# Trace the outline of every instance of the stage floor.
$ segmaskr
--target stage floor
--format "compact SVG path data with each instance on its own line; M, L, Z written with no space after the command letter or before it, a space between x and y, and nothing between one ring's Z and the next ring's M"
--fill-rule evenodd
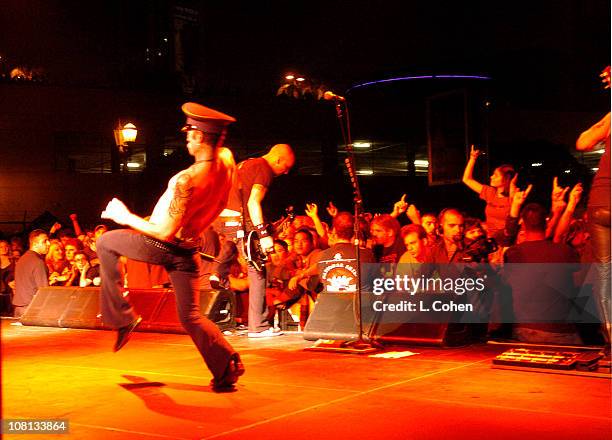
M70 431L68 435L5 435L4 438L27 439L246 439L464 439L494 438L499 439L609 439L612 435L612 392L610 379L494 369L490 360L508 347L477 345L463 348L403 347L386 351L413 351L415 355L396 359L303 351L310 343L296 333L270 339L250 340L244 336L230 336L229 340L240 352L246 368L235 393L213 393L208 384L211 377L187 335L135 333L129 343L119 353L112 353L115 332L12 325L15 321L2 319L2 419L69 419Z

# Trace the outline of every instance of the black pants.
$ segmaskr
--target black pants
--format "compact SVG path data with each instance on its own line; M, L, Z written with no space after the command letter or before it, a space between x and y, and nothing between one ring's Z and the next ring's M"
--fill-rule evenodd
M103 234L97 241L97 252L100 262L102 319L104 323L114 328L122 327L134 321L137 315L123 294L123 282L119 264L119 257L123 256L135 260L163 266L167 271L175 292L178 317L184 328L190 336L215 378L221 377L227 366L231 356L235 351L214 323L200 314L199 293L199 255L149 238L132 230L114 230Z
M589 207L588 212L588 224L591 241L592 252L597 269L597 277L594 288L595 298L599 304L603 323L607 330L606 334L607 342L610 343L610 311L611 303L610 299L611 295L611 256L610 221L611 223L610 209L601 207Z

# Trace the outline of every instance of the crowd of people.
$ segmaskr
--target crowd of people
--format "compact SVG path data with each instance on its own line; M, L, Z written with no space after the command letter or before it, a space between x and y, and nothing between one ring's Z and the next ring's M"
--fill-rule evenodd
M72 223L71 227L63 227L58 221L47 231L40 229L32 230L26 239L28 246L24 246L24 240L21 235L14 235L8 240L0 240L0 291L2 295L2 314L20 316L30 302L38 288L49 286L68 286L83 287L100 285L99 264L96 252L96 239L108 229L107 225L100 224L90 231L81 228L76 214L71 214L70 218Z
M577 263L589 260L587 244L589 240L583 215L575 216L576 208L582 196L582 187L579 183L571 189L560 187L553 179L552 206L548 208L536 203L526 203L531 187L522 190L512 186L517 174L510 172L498 177L499 169L495 169L489 186L478 182L480 194L492 194L497 204L505 207L490 211L488 202L486 220L466 216L457 208L445 208L439 213L422 213L403 196L387 213L371 215L367 214L360 220L361 246L371 251L371 256L361 261L380 263L388 278L400 270L410 270L415 277L419 268L431 264L445 265L451 263L491 263L492 267L506 263ZM334 220L341 214L345 218L352 214L339 212L331 201L326 209L330 222L321 221L317 204L307 204L304 215L297 216L294 221L276 234L274 249L267 267L267 303L270 321L278 309L283 310L296 303L300 304L300 323L303 327L308 315L308 297L315 299L320 290L326 289L325 280L321 280L322 262L327 261L321 255L338 241ZM578 342L576 328L565 325L526 323L526 327L534 330L529 337L517 330L525 325L515 325L513 336L534 342ZM248 263L237 256L235 261L236 269L229 277L229 285L241 294L248 291L248 282L245 282ZM514 309L520 309L521 301L539 302L534 296L539 292L516 292ZM498 192L495 186L506 188L508 192ZM492 325L489 330L493 334L500 329ZM513 310L517 317L522 316L520 310ZM560 298L549 298L553 303ZM541 312L546 313L549 303Z
M600 262L589 225L594 211L585 209L583 185L579 182L571 188L560 186L556 177L551 178L550 207L529 201L532 184L520 189L517 185L518 175L510 164L496 167L486 183L472 177L481 152L472 146L463 176L463 183L486 203L483 218L467 217L459 206L446 207L438 212L422 212L403 195L386 213L365 213L358 219L359 243L366 251L363 262L383 263L387 277L408 263L412 275L418 274L420 264L489 263L492 267L515 263L554 263L576 265L581 262ZM198 246L201 256L199 284L201 289L226 288L236 291L238 308L236 319L254 338L281 335L273 323L275 318L289 310L303 329L317 294L333 288L351 290L351 276L335 277L327 287L321 276L321 267L334 245L353 243L353 215L338 211L331 200L323 211L316 203L307 203L303 212L270 226L263 219L261 204L273 177L287 172L296 160L289 145L278 144L261 158L247 160L237 168L242 184L238 200L230 199L228 207L199 237ZM25 258L24 245L19 237L0 241L0 284L6 313L12 303L16 317L23 313L38 288L44 286L100 286L101 280L96 243L109 229L103 223L92 230L82 230L76 214L71 214L71 228L56 223L49 231L35 230L29 236L29 250L44 265ZM529 322L530 317L550 313L550 307L566 311L571 305L571 298L557 297L547 289L518 288L513 291L510 303L512 318L496 316L495 301L504 301L496 286L490 286L493 292L490 307L491 319L484 336L502 335L529 342L582 343L581 329L571 323L547 322ZM163 267L122 257L124 287L130 288L169 287L171 281ZM602 122L582 134L577 148L587 149L606 139L606 133L591 133L607 123L607 136L609 140L609 114ZM241 229L258 230L264 257L260 262L247 251ZM593 186L606 186L609 200L609 141ZM20 285L26 265L45 272L26 293ZM595 281L594 300L600 306L600 318L606 324L606 296ZM511 330L494 322L516 321ZM609 337L609 328L600 333L605 338ZM609 263L609 221L608 217L608 258ZM574 277L576 285L585 281ZM592 194L590 204L597 204ZM248 212L243 220L241 212Z
M485 219L466 217L459 208L445 208L439 213L421 212L403 196L385 213L372 215L367 212L360 221L361 245L373 252L369 262L416 265L430 263L463 263L467 262L512 263L575 263L592 260L584 210L575 215L583 194L581 183L572 188L559 186L555 177L552 181L551 206L545 207L536 203L526 203L532 185L522 189L516 187L517 175L509 164L496 168L487 184L473 180L472 173L479 152L473 149L465 171L464 183L486 201ZM273 234L273 250L266 265L265 282L266 321L273 321L276 314L291 308L302 329L318 293L324 288L318 276L317 263L321 262L320 255L339 241L333 219L351 214L339 213L333 202L329 202L323 213L315 203L306 204L303 214L284 222ZM38 255L44 260L45 279L38 286L100 286L99 260L96 251L96 240L109 229L102 224L89 231L79 225L77 215L73 213L71 229L56 223L48 232L37 230L30 234L30 250L38 243L48 241L48 250L43 246ZM248 275L249 263L239 251L232 256L223 286L232 289L238 297L237 321L246 327L250 283ZM124 286L134 288L168 287L170 281L163 267L123 258ZM546 324L515 325L514 336L527 340L550 340L578 343L577 334L571 326ZM0 241L0 270L3 294L10 294L15 288L15 269L17 261L25 251L19 236L8 241ZM200 249L204 255L217 257L226 242L233 243L223 232L223 225L216 222L201 235ZM200 279L202 289L210 288L210 277L217 278L216 265L207 258L203 258ZM36 291L31 290L25 299L11 301L21 312ZM515 292L515 314L520 315L526 299Z

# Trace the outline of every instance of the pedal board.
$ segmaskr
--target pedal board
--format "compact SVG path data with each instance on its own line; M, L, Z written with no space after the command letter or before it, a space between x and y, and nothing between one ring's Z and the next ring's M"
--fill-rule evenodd
M499 355L493 359L493 364L524 367L530 367L551 369L564 370L568 370L576 368L579 356L583 353L578 352L562 351L534 350L523 348L514 348ZM590 355L593 353L587 353Z

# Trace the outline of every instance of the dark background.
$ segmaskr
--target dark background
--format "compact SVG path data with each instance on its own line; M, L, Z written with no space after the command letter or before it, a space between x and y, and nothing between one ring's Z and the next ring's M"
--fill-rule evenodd
M553 174L560 174L564 183L589 182L593 159L577 156L572 146L578 134L609 111L609 93L601 91L598 74L610 60L610 2L573 0L496 2L314 1L191 1L151 0L83 2L70 0L4 0L0 17L0 108L4 116L0 126L0 219L11 224L23 217L30 220L45 209L62 218L74 210L92 225L108 197L119 192L138 213L145 215L171 175L189 163L179 146L185 142L176 131L181 122L180 103L193 99L237 117L228 141L238 160L260 154L273 143L288 142L295 147L299 161L292 175L279 178L267 201L269 214L276 218L290 202L300 210L304 202L336 200L342 209L351 209L350 188L341 168L342 144L333 104L310 97L275 96L286 72L298 72L312 82L349 98L354 139L374 139L383 147L357 159L391 171L361 178L367 211L386 211L404 192L424 210L436 210L453 203L481 216L482 204L462 185L429 186L427 180L404 163L427 155L427 99L433 95L458 89L467 90L471 100L469 140L490 152L477 169L484 182L491 167L509 161L521 171L521 181L537 183L532 197L546 202ZM72 132L81 136L75 148L87 143L113 149L112 130L118 118L135 120L140 129L139 140L147 149L147 170L137 175L83 175L57 165L58 151L65 151ZM357 85L388 78L449 73L487 76L488 81L423 80L390 82L361 87ZM16 65L34 72L30 81L16 81L9 76ZM535 170L529 164L542 160L546 165ZM161 154L169 147L175 148L170 158Z

